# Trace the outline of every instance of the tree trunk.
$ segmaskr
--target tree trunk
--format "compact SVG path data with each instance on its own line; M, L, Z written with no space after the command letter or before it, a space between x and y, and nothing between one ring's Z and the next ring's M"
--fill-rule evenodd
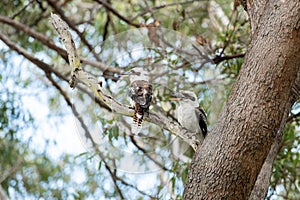
M278 133L273 144L265 161L258 176L253 189L252 190L249 200L253 200L264 199L266 196L268 191L270 180L272 173L274 163L277 156L283 144L283 134L282 136L283 130L286 122L285 117L290 113L286 112L282 122ZM292 105L300 96L300 69L297 76L296 83L294 86L292 94L290 97L288 105Z
M266 2L261 1L248 1L248 11L251 23L252 40L247 52L242 68L226 104L221 113L217 123L200 148L196 153L191 164L189 176L184 195L184 199L249 199L250 195L263 164L277 135L280 131L295 100L291 97L299 97L299 86L300 62L300 4L299 0L282 1L272 0Z

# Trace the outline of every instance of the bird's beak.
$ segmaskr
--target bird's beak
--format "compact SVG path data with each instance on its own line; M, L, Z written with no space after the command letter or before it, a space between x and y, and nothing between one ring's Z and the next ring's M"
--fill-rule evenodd
M139 73L134 72L130 70L128 71L124 71L124 72L120 74L120 76L127 77L131 75L139 75Z
M131 74L128 72L124 72L119 75L122 77L127 77Z
M171 96L170 100L173 101L180 101L181 99L181 95L178 93L174 93L176 94L171 94Z

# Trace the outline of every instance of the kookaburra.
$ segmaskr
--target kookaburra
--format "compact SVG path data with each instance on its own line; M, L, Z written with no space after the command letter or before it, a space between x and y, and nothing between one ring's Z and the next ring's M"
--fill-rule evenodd
M129 89L129 96L131 99L131 104L134 109L133 122L131 129L131 130L133 134L137 134L141 131L142 127L143 119L145 113L148 112L150 104L151 104L152 96L152 86L149 81L149 77L147 71L140 67L137 67L130 70L129 75L130 86Z
M207 128L206 115L205 113L199 106L196 94L194 92L188 91L181 91L178 93L174 94L174 96L179 102L179 107L176 109L177 113L177 118L182 127L186 128L189 132L196 133L197 139L202 143L204 139L207 134Z

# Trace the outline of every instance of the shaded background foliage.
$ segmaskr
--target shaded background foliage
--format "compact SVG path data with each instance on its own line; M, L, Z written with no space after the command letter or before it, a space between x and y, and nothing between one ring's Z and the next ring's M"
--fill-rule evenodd
M234 8L233 2L223 1L142 1L64 0L60 1L50 0L18 0L11 1L5 0L0 2L0 21L1 25L0 36L1 97L0 111L1 192L12 198L79 199L104 197L108 199L128 198L141 199L158 198L162 199L181 198L188 169L188 162L178 159L165 159L163 146L174 139L169 133L152 124L145 124L144 137L133 137L126 131L130 125L130 118L114 114L107 107L96 100L85 87L75 92L70 90L67 82L70 74L65 51L61 49L62 43L49 22L50 12L58 13L70 27L85 69L99 78L110 93L116 98L124 103L128 103L126 97L127 80L122 79L120 74L133 66L142 65L149 65L151 69L166 69L168 73L154 83L156 90L152 110L164 113L170 117L175 117L174 110L177 104L169 102L170 92L192 88L199 95L200 103L208 114L209 126L213 126L241 67L249 39L249 23L246 15L241 7ZM171 51L163 54L154 47L140 52L143 56L136 59L131 51L114 43L116 36L110 39L112 36L144 26L151 33L151 28L161 27L176 31L188 38L199 48L203 48L211 62L204 68L200 65L194 65L181 58ZM284 133L284 143L274 166L268 198L299 199L300 187L299 176L299 100L289 117ZM58 126L72 114L76 116L76 125L79 129L81 139L87 151L77 155L65 153L53 157L53 151L59 151L53 138L44 138L49 126ZM152 166L155 161L157 171L146 174L134 174L119 170L118 162L124 155L120 148L130 148L137 164ZM43 116L37 115L36 100L48 104L50 110ZM97 138L109 140L104 148L94 149L93 144L97 144ZM98 135L92 135L94 127L90 124L98 124ZM126 38L136 45L141 41L134 41L139 37ZM89 129L81 128L87 123ZM76 99L72 108L72 100ZM152 180L145 184L146 179ZM45 119L43 123L39 118Z

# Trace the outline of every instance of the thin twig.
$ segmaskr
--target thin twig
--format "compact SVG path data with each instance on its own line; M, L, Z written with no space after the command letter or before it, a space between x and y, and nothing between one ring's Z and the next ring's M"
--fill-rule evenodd
M125 22L130 25L138 28L139 26L140 28L140 25L135 23L131 20L127 18L122 15L116 10L108 3L106 1L100 0L94 0L98 3L102 5L108 10L118 17L119 18Z
M46 73L46 76L51 83L59 92L63 97L67 104L71 109L73 114L77 119L81 125L84 130L85 134L85 137L90 139L91 141L92 139L92 137L90 133L89 132L88 128L84 122L82 117L77 111L75 107L72 103L70 99L66 93L54 80L51 75L51 73Z
M34 64L36 65L41 69L46 72L51 72L55 73L58 77L64 80L67 80L67 78L60 73L55 69L54 69L49 65L36 58L29 53L23 48L17 45L13 42L5 35L0 32L0 40L1 40L12 50L13 50L22 55L29 60Z
M25 49L17 45L13 42L6 36L4 35L0 32L0 40L1 40L11 49L23 56L42 70L46 73L48 73L50 72L54 74L59 78L64 81L68 82L68 78L64 75L62 74L54 68L49 65L46 63L36 58L32 55L28 53ZM76 87L81 91L87 94L90 98L95 99L95 102L101 107L108 110L109 111L111 111L111 109L96 97L94 95L92 92L88 91L83 87L79 85Z
M131 141L138 149L138 150L142 151L145 155L146 156L158 166L162 169L166 171L172 172L171 171L171 170L167 168L161 163L156 160L150 156L148 152L143 148L139 146L137 142L132 135L130 137Z
M237 17L236 16L235 20L233 24L233 27L234 31L231 32L229 36L228 35L229 27L229 26L234 15L234 14L238 15L238 13L235 9L235 11L233 11L230 17L230 19L226 29L227 29L226 36L228 36L228 38L227 42L226 40L224 46L222 49L221 53L218 55L221 56L224 54L225 50L230 43L231 39L231 38L233 35L234 34L236 25L238 20L237 21Z
M131 131L128 124L125 120L122 120L122 128L119 129L125 130L123 131L127 134L126 135L130 137L131 141L136 148L142 152L143 152L146 157L147 157L163 170L168 171L172 172L171 171L171 170L165 167L163 164L156 160L152 157L149 154L145 149L138 144L134 137L135 135L131 133ZM152 138L157 141L159 139L157 138ZM150 137L148 136L147 136L148 138ZM119 126L121 126L120 124Z
M286 121L289 122L291 122L295 119L299 117L300 117L300 112L298 112L298 113L290 115L287 119Z
M194 0L192 1L177 2L175 3L165 4L158 6L153 7L145 9L144 11L138 14L134 17L129 20L133 20L132 21L141 16L143 16L149 12L157 10L168 7L181 5L193 3L196 1Z
M116 175L116 170L113 171L115 172L113 172L105 161L106 160L102 159L103 163L104 163L105 167L110 174L111 178L112 178L115 188L117 191L121 199L125 199L123 194L120 188L117 183L117 180L123 180Z
M32 4L35 0L32 0L29 2L15 13L12 17L11 15L11 19L13 19L17 17L19 15L25 10L26 10L27 7Z
M223 80L227 78L228 77L222 77L217 79L215 78L214 78L202 81L194 82L188 82L188 84L191 84L193 86L205 84L212 84L214 82L222 81Z
M0 184L10 176L15 173L18 169L22 167L23 160L24 159L20 156L11 168L7 170L0 172L3 174L0 177Z
M218 64L226 60L229 60L237 58L242 58L246 55L243 53L241 54L232 55L226 56L217 56L214 58L212 60L214 64Z
M90 43L88 42L84 36L84 34L80 32L72 21L66 16L61 8L57 6L56 2L52 0L47 0L47 1L49 4L62 18L77 34L80 38L81 40L87 47L96 59L98 61L100 61L100 59L94 50L94 49Z
M67 61L65 62L69 62L66 50L60 47L55 45L50 39L42 34L37 32L33 29L15 20L13 20L5 16L0 16L0 22L7 24L19 30L21 30L28 35L36 39L49 48L55 51ZM109 66L104 63L97 61L93 61L86 58L81 57L80 60L82 63L93 66L104 72L104 71L108 71L110 72L119 74L123 72L119 69L111 66Z
M92 142L93 147L97 153L97 155L99 155L102 161L105 165L105 167L109 173L111 177L117 191L121 199L124 199L124 196L122 192L117 183L117 180L121 179L115 175L112 171L110 167L105 160L105 156L102 155L102 153L100 153L95 142L94 142L91 134L83 120L81 116L77 111L75 107L76 106L73 106L71 101L69 97L67 95L62 89L56 82L52 77L50 73L47 73L46 75L48 79L51 83L60 93L64 98L64 99L69 107L71 108L73 114L77 119L84 130L85 134L85 137L90 139L89 140Z
M107 37L108 33L109 23L110 25L111 19L110 15L107 11L106 17L107 15L107 19L104 26L103 36L101 37L103 37L103 41L105 41Z
M156 198L155 197L140 190L135 186L118 177L116 177L117 179L118 180L124 185L128 186L134 189L143 195L150 197L150 199L158 199Z

